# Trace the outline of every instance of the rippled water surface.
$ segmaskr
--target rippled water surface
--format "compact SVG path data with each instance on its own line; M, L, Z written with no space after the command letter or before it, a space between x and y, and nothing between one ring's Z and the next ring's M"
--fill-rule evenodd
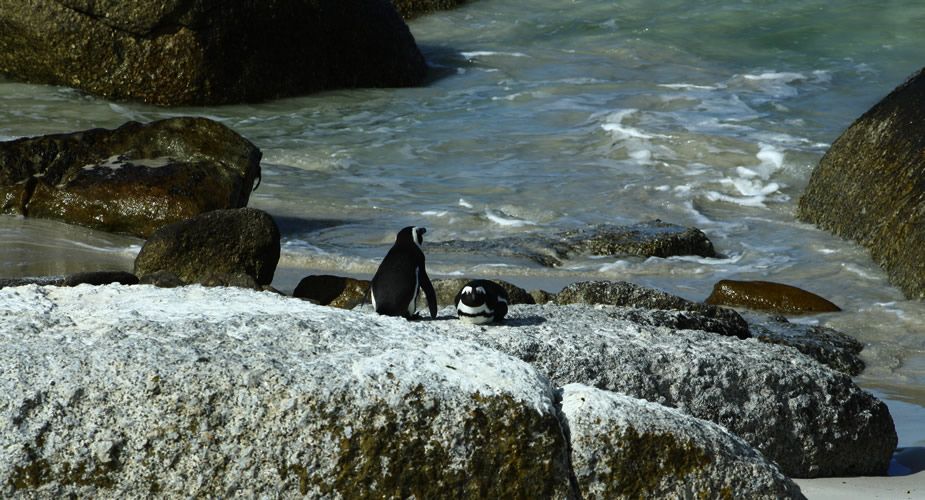
M432 241L550 233L597 223L625 224L656 218L703 229L724 257L719 259L577 259L552 270L525 262L432 253L428 260L432 275L475 274L554 289L568 282L591 277L631 280L701 301L718 279L763 279L793 284L821 294L845 308L843 313L798 319L826 324L864 340L869 368L857 381L886 399L900 416L900 445L925 445L925 305L905 300L862 249L793 219L796 203L816 163L843 128L923 65L925 4L914 0L878 2L769 1L764 2L477 0L460 9L414 20L409 26L433 68L431 83L421 88L338 91L259 104L211 108L166 109L100 100L68 89L0 81L0 140L191 114L220 120L257 144L264 151L263 180L250 205L270 211L280 223L285 241L277 285L289 289L308 269L369 277L400 227L424 224ZM47 222L0 216L0 270L5 277L130 265L141 241Z

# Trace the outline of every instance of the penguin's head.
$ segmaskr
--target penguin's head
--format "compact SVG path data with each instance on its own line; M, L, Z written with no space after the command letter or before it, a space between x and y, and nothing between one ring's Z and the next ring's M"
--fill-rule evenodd
M463 304L470 307L477 307L485 304L487 295L485 289L480 286L476 286L466 285L460 292L460 297L459 301Z
M423 242L423 236L426 232L426 228L414 226L409 226L402 229L398 234L396 239L396 243L407 242L412 242L420 248Z

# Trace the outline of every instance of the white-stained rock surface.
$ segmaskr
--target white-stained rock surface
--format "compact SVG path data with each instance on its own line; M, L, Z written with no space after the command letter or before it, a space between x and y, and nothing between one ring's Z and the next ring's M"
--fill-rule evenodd
M229 497L294 496L355 498L359 496L432 498L436 496L562 498L575 495L569 479L568 450L548 380L525 363L473 343L440 337L423 324L322 307L268 293L194 286L169 290L145 286L120 286L60 288L29 286L0 290L0 497Z
M752 447L720 426L657 404L580 384L570 384L563 388L562 411L570 436L572 463L578 485L585 499L652 498L803 498L798 487Z
M392 497L566 498L578 495L553 384L582 383L650 400L723 425L779 464L784 474L808 476L882 473L895 444L895 431L886 407L850 380L790 348L691 330L676 330L641 320L641 311L609 306L515 305L501 326L474 326L457 321L452 308L442 309L439 320L410 322L358 310L339 310L273 294L230 288L125 286L121 285L62 287L32 285L0 289L0 497L165 497L300 496L346 498L361 496Z

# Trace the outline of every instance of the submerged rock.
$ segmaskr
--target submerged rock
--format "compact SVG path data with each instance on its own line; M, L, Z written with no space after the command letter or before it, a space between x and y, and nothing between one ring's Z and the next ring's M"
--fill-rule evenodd
M203 118L172 118L144 124L129 122L114 130L98 129L0 142L0 213L55 219L100 230L146 237L162 226L211 210L246 206L260 172L261 153L253 144L222 124Z
M552 236L536 235L477 241L454 240L429 244L429 251L436 251L526 259L547 267L561 266L563 260L582 255L665 257L684 255L695 255L703 257L715 257L716 253L710 240L699 229L680 226L655 220L627 226L598 225L588 228L565 231Z
M330 275L311 275L301 279L293 293L293 297L309 300L317 304L346 309L352 309L365 301L370 287L370 281Z
M715 284L711 294L704 302L712 305L740 307L786 314L803 314L842 311L839 307L826 299L805 290L789 285L778 283L762 281L749 281L721 280Z
M700 304L659 290L644 287L628 282L616 282L599 280L574 283L567 286L555 296L556 304L602 304L634 308L644 311L636 320L655 326L665 326L677 329L702 330L740 338L750 338L748 323L735 311L711 305Z
M234 275L241 273L248 275L260 286L271 283L280 255L280 233L272 217L260 210L249 208L231 210L218 210L205 213L193 218L171 224L160 229L147 240L135 260L134 273L145 283L147 275L165 271L174 275L185 283L222 284L220 280L235 281Z
M31 313L0 315L0 497L258 497L578 498L570 477L569 452L549 381L526 363L478 345L440 336L419 323L311 305L280 296L237 289L126 287L113 286L82 290L30 287L0 291L0 304L29 304Z
M873 260L885 269L892 283L897 286L910 298L925 298L925 214L925 154L925 69L898 87L855 121L832 145L817 165L799 202L798 218L845 238L853 240L870 250Z
M720 426L654 403L578 384L570 384L563 387L562 412L567 423L572 453L572 463L579 488L584 499L691 498L803 498L798 486L752 447Z
M511 308L504 324L492 327L490 335L477 328L459 328L454 321L427 322L454 338L470 340L528 361L558 385L580 383L662 404L721 425L751 444L791 477L884 475L898 439L887 406L860 388L847 375L828 368L792 348L733 338L695 330L675 330L658 325L659 318L644 319L645 311L604 305L590 306L519 305Z
M220 104L261 100L344 87L397 87L422 83L428 67L406 25L390 3L378 0L305 0L198 2L171 0L163 2L131 2L67 0L37 0L29 2L4 2L0 15L0 72L23 81L70 86L111 99L137 100L159 105Z

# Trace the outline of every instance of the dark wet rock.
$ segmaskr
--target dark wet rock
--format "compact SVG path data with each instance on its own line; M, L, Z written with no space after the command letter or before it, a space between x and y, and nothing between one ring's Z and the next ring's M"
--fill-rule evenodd
M555 301L556 295L545 290L539 289L528 291L531 296L536 304L544 304Z
M438 279L432 281L437 297L438 307L455 306L454 300L458 292L469 282L476 278L453 278L451 279ZM520 304L531 304L535 303L532 296L522 288L503 280L491 279L496 283L502 287L508 295L508 301L509 305Z
M10 287L14 287L30 285L47 286L62 286L67 276L42 276L40 277L8 278L0 278L0 289Z
M203 286L212 287L235 287L256 290L261 290L262 286L257 283L255 277L243 272L235 272L233 273L214 273L209 275L200 281Z
M92 272L87 272L77 273L67 276L62 283L63 286L77 286L83 284L87 284L96 286L110 284L134 285L139 283L139 279L134 274L123 271L96 271Z
M627 226L600 225L562 232L552 236L535 235L476 241L454 240L429 244L429 251L476 254L526 259L547 267L561 266L563 260L583 255L658 257L664 258L681 255L694 255L704 257L715 257L716 253L710 241L700 229L680 226L656 220Z
M416 85L424 79L427 65L404 21L389 3L379 0L322 0L310 1L294 0L203 2L172 0L161 2L127 2L75 0L37 0L29 2L3 2L0 14L0 72L18 80L74 87L112 99L130 99L161 105L219 104L255 101L343 87L394 87Z
M170 271L163 270L159 270L144 275L139 278L139 283L143 285L152 285L161 288L173 288L185 286L186 283Z
M352 278L328 275L311 275L301 279L293 293L293 297L309 300L317 304L346 309L352 309L365 301L371 284L368 280L360 280Z
M231 275L242 273L252 276L258 285L268 285L272 280L280 254L280 233L271 216L260 210L248 208L229 210L218 210L205 213L190 219L165 226L154 233L144 245L135 260L135 273L143 282L146 275L160 271L169 271L188 284L206 282L216 275Z
M825 326L796 324L781 316L775 317L744 313L751 328L752 335L762 342L790 346L821 363L841 372L854 376L860 374L866 365L859 355L863 348L863 344L849 335Z
M626 315L620 307L602 305L594 306L519 305L511 308L505 322L492 328L490 336L477 329L455 327L457 322L442 321L426 322L427 328L439 328L452 337L472 341L523 359L550 377L555 385L579 383L655 402L721 425L748 442L791 477L884 475L898 440L888 406L857 386L848 375L828 368L792 348L748 340L742 340L695 330L677 330L655 325L658 318L640 322L639 313Z
M844 238L853 240L870 250L873 260L885 269L891 282L899 287L908 298L925 298L925 214L925 136L925 70L921 70L892 92L860 117L835 141L814 170L799 204L798 218Z
M46 298L42 290L26 290L14 296L50 305L43 315L0 315L0 498L226 498L476 498L579 499L570 479L569 449L559 418L555 391L548 379L526 363L490 349L438 335L422 324L402 320L298 303L292 299L237 289L162 290L151 287L97 287L89 292L67 289ZM89 302L104 311L89 321L75 321Z
M713 305L738 307L787 314L805 314L842 311L839 307L826 299L817 295L794 286L778 283L762 281L748 281L722 280L715 284L711 294L704 302Z
M211 210L246 206L260 172L261 153L253 144L222 124L203 118L172 118L144 124L129 122L114 130L98 129L0 142L0 212L59 220L100 230L146 237L162 226Z
M567 423L572 453L572 465L583 499L696 498L741 498L758 499L804 498L798 486L779 471L778 467L741 439L718 425L657 404L579 384L568 384L563 389L562 412Z
M666 257L682 255L691 255L703 257L715 257L716 253L711 242L702 231L696 228L679 226L657 220L621 227L609 226L598 226L586 229L578 229L564 232L559 235L560 242L554 246L558 255L628 255L644 257Z
M557 294L555 300L556 304L604 304L639 309L641 313L635 320L648 324L686 330L701 330L744 339L750 337L748 324L737 312L730 309L695 302L661 291L626 282L598 281L588 281L570 284Z
M447 10L452 9L466 2L468 0L391 0L392 4L403 18L407 20L426 14L442 10Z

